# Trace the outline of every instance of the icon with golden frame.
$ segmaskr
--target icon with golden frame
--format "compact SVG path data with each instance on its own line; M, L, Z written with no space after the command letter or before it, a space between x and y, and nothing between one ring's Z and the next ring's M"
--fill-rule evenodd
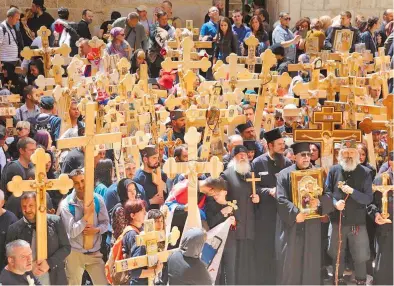
M311 208L310 203L312 199L318 199L322 195L323 191L323 171L320 167L316 169L300 170L291 172L292 190L292 200L294 204L300 211L302 213L306 214L306 219L311 219L323 217L318 213L318 208Z

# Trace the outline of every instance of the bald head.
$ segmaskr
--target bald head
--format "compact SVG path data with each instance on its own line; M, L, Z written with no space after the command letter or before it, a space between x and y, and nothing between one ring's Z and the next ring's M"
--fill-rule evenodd
M387 23L388 23L392 21L393 21L393 17L394 11L393 9L388 9L384 11L383 16L383 20Z

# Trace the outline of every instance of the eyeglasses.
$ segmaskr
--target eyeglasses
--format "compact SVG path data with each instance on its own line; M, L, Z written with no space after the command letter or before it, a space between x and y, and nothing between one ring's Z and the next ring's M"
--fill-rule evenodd
M307 157L311 157L311 153L309 152L302 152L300 153L301 157L306 158Z
M291 20L291 17L285 17L287 18L282 18L285 20Z
M122 36L126 36L125 35L124 33L122 33L118 35Z
M24 129L21 127L17 127L16 130L18 131L22 131Z

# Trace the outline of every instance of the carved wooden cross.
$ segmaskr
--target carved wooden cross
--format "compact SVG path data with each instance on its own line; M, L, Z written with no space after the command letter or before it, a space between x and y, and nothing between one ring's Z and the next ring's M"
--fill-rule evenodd
M180 233L177 227L174 226L168 238L166 236L165 230L155 231L155 223L154 219L144 221L144 231L136 236L136 246L145 246L146 250L146 255L134 257L122 260L115 261L115 266L116 272L122 272L139 268L144 267L153 267L159 262L163 263L167 262L169 256L174 252L180 249L164 250L160 250L157 245L161 242L166 242L168 239L172 245L176 245L176 243L180 237ZM148 285L154 285L154 278L148 278Z
M54 78L47 78L42 75L39 75L35 81L35 86L36 84L38 88L37 93L41 96L50 96L52 93L52 89L56 84ZM50 88L51 90L48 89Z
M88 43L92 50L91 53L92 57L89 61L91 65L91 76L95 76L99 68L100 63L102 55L103 55L103 50L105 49L106 45L103 40L99 39L98 37L94 36Z
M131 64L127 58L121 58L119 62L116 64L119 75L119 81L123 80L123 79L126 75L130 73Z
M388 192L390 191L394 191L394 185L389 185L390 178L389 174L386 172L381 174L382 184L380 185L372 185L372 188L373 192L377 192L375 191L381 192L382 196L381 200L382 202L382 206L381 215L383 219L387 219L389 218L388 205Z
M255 65L257 61L257 59L261 59L260 58L255 56L256 54L256 48L259 44L259 40L253 35L251 35L251 36L244 40L244 41L248 48L248 55L246 58L246 62L245 62L248 67L248 69L250 73L254 73L255 71Z
M388 81L390 78L394 78L394 70L390 70L390 56L386 56L384 47L380 47L378 51L379 56L375 58L375 70L378 74L381 79L382 87L382 92L383 98L386 98L389 93L388 86Z
M172 140L173 132L172 128L168 128L166 132L167 137L167 141L161 140L159 142L159 150L162 151L163 151L166 146L168 149L168 157L174 157L174 152L176 147L182 144L182 140L179 138L175 139L177 140Z
M62 67L64 64L64 57L63 57L58 54L57 54L51 59L52 67L50 71L50 75L54 78L56 84L62 86L64 85L62 75L64 74L64 70Z
M185 29L186 29L193 33L193 40L195 45L193 46L197 49L208 49L212 48L212 41L198 41L199 33L199 29L197 28L193 28L193 20L186 20L186 25ZM180 47L180 39L182 31L179 27L176 30L176 41L168 41L167 43L168 47L172 48L173 49L179 49Z
M181 61L174 61L173 62L171 58L166 58L161 64L162 68L166 71L168 72L174 69L178 69L179 65L183 70L200 69L205 72L211 67L211 62L207 59L209 58L204 57L199 61L192 61L191 58L191 53L194 46L194 42L191 38L187 37L182 41L183 55L183 60Z
M287 92L291 83L292 79L287 72L286 72L281 75L272 75L272 80L268 85L268 93L266 102L267 104L267 108L269 112L274 112L276 108L283 109L284 106L291 103L296 104L298 107L298 99L297 99L297 103L293 103L295 102L290 98L292 97L283 97L283 95L279 95L279 91L281 88L287 90Z
M59 190L61 194L65 195L73 186L73 181L65 174L61 174L58 179L47 179L46 164L51 161L50 156L43 148L38 148L31 157L31 161L35 166L35 180L22 180L22 176L14 176L10 182L8 182L7 187L10 192L12 192L15 197L20 197L22 193L32 191L36 192L36 204L37 208L36 213L36 224L37 260L43 260L48 258L47 253L47 241L48 237L47 228L47 210L46 191L53 190Z
M200 215L198 207L198 189L197 185L198 181L197 177L199 173L210 173L213 178L218 178L223 169L223 163L219 161L218 157L212 157L209 162L198 162L197 150L197 146L201 139L201 135L195 127L190 127L185 136L185 140L188 145L188 162L176 162L174 158L169 158L166 162L163 167L164 172L171 178L174 178L176 174L188 173L188 214L183 233L187 230L193 227L201 228L202 227Z
M113 143L121 140L121 132L102 134L96 134L94 125L95 119L95 112L97 109L97 103L93 102L88 102L80 112L85 114L85 136L63 139L58 140L57 145L58 149L67 149L81 146L85 147L84 154L85 178L85 184L84 207L91 210L89 213L84 213L84 217L89 224L93 224L93 218L94 208L93 204L94 182L94 158L95 146L100 144ZM93 247L93 243L94 235L86 235L84 238L84 249L88 250Z
M252 194L255 195L256 195L256 182L260 182L261 180L261 178L259 177L256 178L254 172L251 172L251 178L247 178L246 180L247 182L251 182L252 186Z
M42 49L30 49L30 47L24 47L21 52L21 56L29 60L33 57L37 57L38 56L43 58L44 67L44 71L45 77L49 77L49 72L51 65L51 56L55 54L60 54L64 56L68 56L71 51L71 49L67 44L63 43L61 47L57 48L51 48L49 45L49 36L51 35L51 31L44 26L42 26L37 32L37 36L41 37L42 43Z
M180 96L176 98L173 94L169 96L168 97L165 101L165 105L169 110L173 110L177 107L179 107L184 110L189 108L192 104L196 104L196 102L194 98L195 93L194 91L194 87L197 77L191 70L188 70L181 80L181 83L183 83L182 93L184 93ZM183 73L182 71L181 73L180 78Z
M293 130L294 138L294 142L319 142L321 145L321 160L322 166L327 172L333 163L334 147L334 143L346 139L354 139L358 142L361 142L361 130L334 130L334 126L337 124L342 124L343 120L343 116L342 112L334 111L334 107L323 107L321 111L314 112L313 117L313 122L316 124L321 124L321 128L313 130L313 129L306 130L296 129Z

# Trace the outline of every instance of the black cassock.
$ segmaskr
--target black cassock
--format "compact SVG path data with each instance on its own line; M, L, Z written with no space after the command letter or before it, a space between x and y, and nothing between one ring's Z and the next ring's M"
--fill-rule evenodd
M275 238L277 214L277 205L276 198L271 196L269 193L269 189L276 187L277 179L277 174L283 169L292 165L290 160L282 156L280 160L274 160L266 153L253 160L252 169L256 177L260 177L261 181L257 183L257 192L260 197L260 203L256 209L255 240L256 280L256 284L271 285L276 284L276 275Z
M251 177L250 174L245 175L241 175L235 172L234 168L229 168L222 173L222 177L227 181L227 200L230 201L236 200L238 208L235 212L236 224L235 236L236 246L236 270L235 277L236 285L247 285L256 284L255 279L254 242L255 232L255 212L256 204L253 203L250 197L252 194L252 184L246 181L246 179Z
M276 234L276 248L278 264L277 267L277 284L280 285L300 284L305 285L315 285L320 284L321 250L321 222L319 218L306 220L302 223L296 223L296 217L300 210L292 203L292 185L290 177L291 172L299 170L294 163L293 165L283 170L278 174L277 183L276 195L278 203L277 207L278 215ZM324 194L319 199L320 201L319 214L325 214L332 210L332 200L330 196Z
M393 285L393 223L388 223L390 224L377 225L376 230L376 254L374 276L374 285ZM382 193L375 190L373 201L368 207L368 214L374 222L376 213L381 213L382 209ZM388 196L388 207L389 219L393 221L393 191L389 191ZM382 185L381 173L374 180L374 185ZM392 170L390 169L388 173L390 177L389 185L393 185L394 183Z

